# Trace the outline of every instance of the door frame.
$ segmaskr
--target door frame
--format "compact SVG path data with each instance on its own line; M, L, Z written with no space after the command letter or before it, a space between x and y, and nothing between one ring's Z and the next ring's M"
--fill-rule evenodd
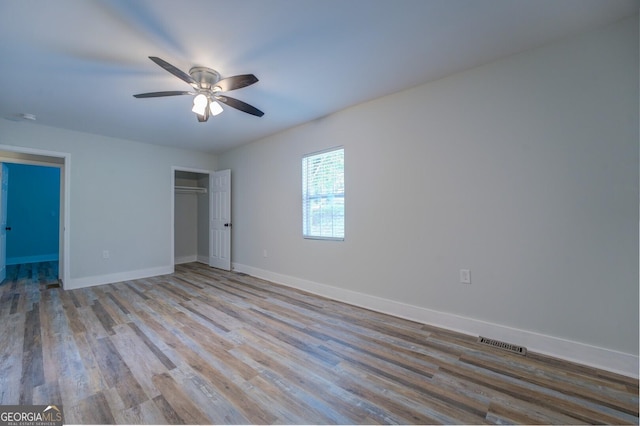
M58 278L61 282L61 287L70 282L71 261L70 256L70 233L71 229L70 224L70 174L71 153L66 153L0 144L0 162L43 166L60 168L60 209L59 240L59 265Z
M212 216L211 206L212 200L211 183L211 178L214 172L215 171L202 169L177 166L171 166L171 183L170 188L171 198L170 196L171 203L170 210L171 214L170 257L170 264L173 272L175 272L175 174L177 171L182 172L188 172L206 175L209 177L209 190L207 191L209 217L206 223L210 224ZM208 253L208 263L210 266L211 253ZM206 231L209 233L209 224Z
M7 255L7 230L8 208L7 206L8 198L9 167L3 161L0 165L0 224L0 284L6 279Z

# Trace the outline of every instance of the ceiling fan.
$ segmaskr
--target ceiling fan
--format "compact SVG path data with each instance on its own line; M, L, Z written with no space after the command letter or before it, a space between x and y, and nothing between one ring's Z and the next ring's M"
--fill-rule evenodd
M132 95L136 98L147 98L186 95L195 95L192 111L196 114L199 122L206 122L210 115L217 115L223 111L219 102L249 114L259 117L265 115L262 111L240 100L223 95L222 93L242 88L256 83L258 79L255 75L251 74L238 75L222 79L217 71L206 67L193 67L186 73L158 57L150 56L150 59L165 70L189 84L193 87L194 91L167 91L144 93Z

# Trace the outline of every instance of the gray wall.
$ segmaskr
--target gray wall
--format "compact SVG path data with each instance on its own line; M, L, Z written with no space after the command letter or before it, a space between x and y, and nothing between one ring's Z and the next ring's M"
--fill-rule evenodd
M638 354L638 17L588 33L357 106L223 154L218 159L220 168L231 168L233 176L233 260L238 268L314 283L508 327L628 354ZM346 176L346 237L344 242L304 240L301 235L301 159L303 154L341 145L345 148ZM472 285L459 284L458 270L471 269Z
M209 259L209 200L210 194L209 191L205 194L197 194L197 227L198 231L197 248L197 255L200 262L204 262L208 264ZM197 186L209 189L209 175L201 175L198 181Z
M175 228L175 238L174 242L175 246L174 258L176 263L184 263L187 259L192 262L197 257L198 239L198 229L197 225L198 219L198 199L196 194L190 193L175 193L175 214L174 218Z
M215 157L197 152L162 147L95 135L52 128L41 125L0 120L0 144L71 154L67 169L70 173L70 227L68 231L70 248L70 281L64 284L68 288L90 285L171 271L173 267L171 240L173 231L172 214L172 166L209 170L215 168ZM103 250L109 250L109 259L103 259Z

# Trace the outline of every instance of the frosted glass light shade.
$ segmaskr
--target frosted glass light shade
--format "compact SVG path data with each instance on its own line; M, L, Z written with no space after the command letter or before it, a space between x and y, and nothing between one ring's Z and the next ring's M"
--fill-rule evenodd
M219 103L215 101L212 101L209 106L211 114L211 115L215 116L223 112L223 109Z
M204 116L207 107L208 101L207 97L203 94L199 94L194 98L192 111L197 114L200 115Z

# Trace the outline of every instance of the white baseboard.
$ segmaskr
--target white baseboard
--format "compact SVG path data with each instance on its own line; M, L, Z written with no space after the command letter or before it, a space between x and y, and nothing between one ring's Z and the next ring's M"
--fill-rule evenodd
M71 278L64 286L65 290L77 289L81 288L113 283L125 281L152 277L155 276L170 274L174 272L173 266L163 266L165 267L160 267L109 274L104 275L79 278Z
M52 261L58 261L59 258L58 253L51 253L53 254L37 255L33 256L13 257L7 257L6 261L6 265L10 265L23 264L43 262Z
M188 256L176 257L174 260L174 264L181 264L194 262L198 261L198 256L196 255L190 255L192 256Z
M202 263L207 265L209 264L209 260L208 256L198 255L193 255L189 256L175 257L174 262L175 265L188 263L197 262Z
M422 323L448 329L469 335L482 336L504 341L527 347L530 351L598 368L638 379L639 373L639 356L538 333L443 312L386 299L273 272L241 264L233 263L233 270L244 273L276 283L295 288L346 303Z

